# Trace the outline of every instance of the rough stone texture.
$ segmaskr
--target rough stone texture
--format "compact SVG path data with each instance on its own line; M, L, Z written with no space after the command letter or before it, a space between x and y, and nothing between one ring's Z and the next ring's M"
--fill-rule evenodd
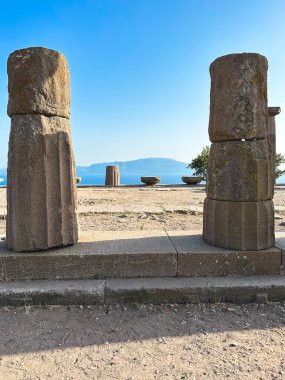
M211 144L208 169L207 185L206 189L208 198L219 200L236 201L255 201L268 200L273 198L274 190L272 175L272 162L269 158L267 139L251 141L238 141L218 142Z
M114 303L130 301L145 302L158 303L203 302L218 302L249 303L257 302L263 296L269 301L281 301L285 299L285 280L284 276L274 275L256 275L252 276L221 276L182 278L162 278L142 279L138 281L133 279L117 279L107 280L105 288L105 303Z
M104 300L105 281L103 280L53 281L48 280L44 281L24 281L4 283L0 283L0 306L11 305L15 306L30 305L74 305L78 304L81 305L102 304Z
M272 201L248 202L235 202L214 200L206 198L204 204L203 235L204 240L216 246L232 249L247 250L257 250L266 249L273 246L275 242L274 235L274 207Z
M183 278L172 277L158 278L126 279L91 280L31 281L20 281L0 284L0 306L40 305L44 304L53 305L76 305L111 304L130 302L148 303L159 304L164 303L219 302L248 303L269 301L274 302L280 302L285 300L285 277L278 275L256 275L252 276L220 276Z
M279 107L268 107L268 126L267 132L268 148L272 164L272 176L273 186L275 183L275 178L276 158L276 131L275 116L277 115L281 112L281 108Z
M257 251L245 251L227 249L213 246L203 240L200 231L167 231L168 234L178 254L178 276L205 276L209 275L214 276L247 275L280 274L281 270L281 250L274 247L265 250Z
M177 303L206 302L211 302L212 298L212 288L206 278L200 278L196 277L188 278L167 277L161 278L123 279L109 279L106 281L105 292L105 302L109 304L125 302L138 302L143 303L145 302L157 304L164 303ZM0 301L1 299L1 284L0 286Z
M76 187L75 168L73 155L69 119L57 117L48 117L40 115L14 115L12 119L9 144L7 188L7 246L16 251L29 251L43 249L58 246L64 246L76 243L78 238L76 207Z
M239 251L231 250L227 252L219 252L215 253L211 252L201 252L179 253L178 256L178 276L205 276L210 275L214 276L247 275L280 274L281 270L281 251L273 247L266 250L254 251Z
M210 66L211 84L210 114L209 125L209 135L212 142L220 141L262 138L266 138L267 132L267 70L268 66L266 58L258 54L252 53L244 53L240 54L230 54L216 59Z
M8 88L9 92L8 113L11 116L17 114L30 114L37 113L47 115L64 117L69 118L70 114L70 82L68 66L65 56L59 52L45 48L39 47L33 47L14 51L9 57L8 62L8 73L9 81Z
M268 275L264 276L246 276L212 277L208 278L213 290L213 300L232 303L247 303L260 302L261 297L273 302L279 302L285 299L285 280L284 276L276 275Z
M120 186L120 175L119 166L106 166L106 172L105 185L110 186Z
M95 231L94 233L81 235L79 243L73 246L43 252L16 253L8 250L4 242L0 242L0 281L59 279L75 279L108 278L117 277L121 278L136 277L152 277L177 276L177 253L165 231L161 230L157 231L152 231Z

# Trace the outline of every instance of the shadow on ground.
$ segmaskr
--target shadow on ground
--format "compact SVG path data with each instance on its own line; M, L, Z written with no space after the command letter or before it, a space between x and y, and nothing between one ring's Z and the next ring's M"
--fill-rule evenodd
M8 308L4 307L0 308L0 355L6 355L78 347L96 346L113 343L148 340L153 338L162 339L168 337L191 336L195 334L204 335L213 333L230 331L277 329L281 332L285 322L285 303L273 303L266 305L259 304L239 305L216 304L168 305L162 305L158 306L133 304L134 305L98 306L37 307Z

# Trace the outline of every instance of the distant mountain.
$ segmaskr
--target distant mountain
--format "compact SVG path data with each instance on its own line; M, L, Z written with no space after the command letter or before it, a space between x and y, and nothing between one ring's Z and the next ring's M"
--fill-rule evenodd
M76 166L76 172L78 176L96 174L105 174L106 170L106 166L111 166L116 165L120 167L120 174L125 175L133 174L138 175L144 175L157 176L165 174L178 174L191 175L191 172L185 167L189 164L178 161L172 159L162 158L145 158L147 159L142 159L127 161L126 162L118 161L93 164L87 167L83 166Z
M192 171L186 168L189 163L186 163L166 158L147 158L145 159L141 159L122 162L122 161L107 162L101 163L93 164L89 166L76 166L76 173L78 176L91 175L100 175L105 174L106 170L106 166L111 165L118 165L120 168L120 175L128 175L153 176L168 175L172 174L183 175L191 175ZM0 168L0 177L2 176L6 177L7 168Z

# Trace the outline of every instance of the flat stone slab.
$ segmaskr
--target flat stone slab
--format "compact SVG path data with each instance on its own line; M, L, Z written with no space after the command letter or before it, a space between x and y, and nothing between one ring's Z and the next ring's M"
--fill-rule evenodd
M177 303L206 302L222 302L239 303L277 301L281 301L285 299L285 277L278 275L258 275L256 276L236 276L222 277L218 276L173 278L130 279L115 279L107 280L105 287L105 303L136 302L166 303L164 302Z
M256 302L263 303L269 301L285 301L285 276L273 275L239 276L219 277L215 276L187 278L171 277L161 278L121 279L99 280L61 280L21 281L0 283L0 306L40 305L44 304L51 305L74 305L109 304L127 302L151 303L155 304L168 303L215 302L226 302L241 303Z
M97 231L87 234L81 234L79 244L64 248L24 253L16 253L7 249L4 241L0 241L0 282L30 280L67 280L90 279L125 278L172 277L178 277L245 275L279 274L281 270L281 249L285 248L285 234L276 233L276 243L278 248L274 247L263 251L237 251L214 247L202 240L201 231L181 231L146 230L142 231Z
M220 277L212 277L209 279L213 292L212 297L215 302L246 303L249 302L259 302L263 303L267 301L277 302L285 299L285 277L276 275L265 275L263 276L242 276Z
M157 304L170 302L175 303L202 302L209 302L212 298L212 288L206 277L195 277L189 278L175 277L169 278L156 278L148 279L144 278L138 279L129 279L126 281L123 279L113 279L107 280L105 288L105 302L108 303L133 302L141 302L139 303L149 302Z
M42 281L21 281L0 283L0 305L3 306L9 305L16 306L28 305L32 304L36 305L47 304L52 305L95 304L100 304L104 302L105 280L75 280L71 281L63 280L44 280Z
M78 244L64 248L51 250L25 253L17 253L8 250L4 241L0 242L0 277L1 281L17 280L68 279L99 278L121 277L176 276L177 272L177 254L165 231L158 231L97 231L91 234L82 234Z
M280 274L281 268L281 250L277 248L273 247L266 250L254 251L242 251L226 249L212 246L203 240L200 231L167 231L168 234L175 247L178 254L178 276L200 276L215 275L219 276L238 275L243 275Z

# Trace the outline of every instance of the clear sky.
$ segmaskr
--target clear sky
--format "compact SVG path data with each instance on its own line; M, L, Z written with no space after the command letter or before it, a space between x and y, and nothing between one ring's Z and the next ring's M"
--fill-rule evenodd
M71 74L71 115L73 142L77 165L87 165L98 162L135 159L145 157L166 157L188 162L208 143L209 91L210 87L209 66L214 59L225 54L243 52L255 52L265 55L269 61L268 88L269 105L282 107L284 111L277 118L277 151L285 154L285 0L279 0L33 0L0 0L0 120L1 140L0 167L6 167L7 151L10 120L6 115L7 95L6 60L13 50L31 46L43 46L57 50L65 54L68 60Z

